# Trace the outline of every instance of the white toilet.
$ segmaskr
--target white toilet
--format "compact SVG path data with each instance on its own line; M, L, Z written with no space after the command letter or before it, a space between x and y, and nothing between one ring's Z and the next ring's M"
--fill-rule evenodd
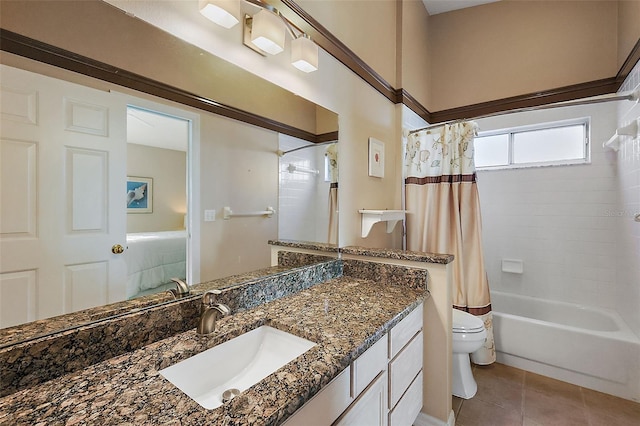
M453 342L452 346L453 358L453 364L452 391L453 395L465 399L472 398L476 393L477 389L477 385L472 374L469 355L473 352L481 348L487 338L487 333L482 320L474 315L461 311L457 309L453 309Z

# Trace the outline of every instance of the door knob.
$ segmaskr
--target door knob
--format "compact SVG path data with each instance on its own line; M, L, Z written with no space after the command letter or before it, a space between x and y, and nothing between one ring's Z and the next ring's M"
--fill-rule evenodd
M123 246L119 244L115 244L114 246L113 244L111 251L115 254L120 254L124 252L124 248Z

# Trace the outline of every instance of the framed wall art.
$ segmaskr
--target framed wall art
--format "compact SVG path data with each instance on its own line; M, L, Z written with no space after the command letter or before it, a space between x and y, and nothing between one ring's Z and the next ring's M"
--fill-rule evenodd
M383 178L384 176L384 143L380 141L370 137L369 140L369 159L368 174L369 176Z
M153 213L153 178L141 177L127 176L127 213Z

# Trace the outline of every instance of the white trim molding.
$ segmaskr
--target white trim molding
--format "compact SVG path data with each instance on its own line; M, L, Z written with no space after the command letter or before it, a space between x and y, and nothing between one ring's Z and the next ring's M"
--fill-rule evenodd
M417 417L412 426L455 426L455 418L454 411L451 409L447 422L445 422L437 418L424 413L425 412L420 412Z

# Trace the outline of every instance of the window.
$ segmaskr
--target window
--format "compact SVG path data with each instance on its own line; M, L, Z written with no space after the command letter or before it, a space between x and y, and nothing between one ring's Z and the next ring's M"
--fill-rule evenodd
M583 164L589 161L588 129L589 119L576 120L545 124L481 133L475 138L474 147L476 169L490 169L513 168L549 165Z

